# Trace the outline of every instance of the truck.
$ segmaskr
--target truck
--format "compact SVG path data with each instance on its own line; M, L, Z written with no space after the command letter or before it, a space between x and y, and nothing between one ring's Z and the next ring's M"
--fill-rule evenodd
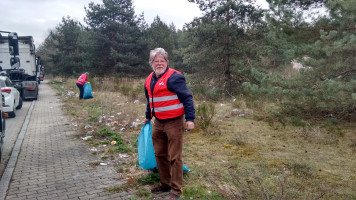
M45 74L44 71L44 67L39 56L36 56L36 62L37 68L39 72L38 75L39 75L39 83L38 81L39 85L41 80L42 82L44 79Z
M39 88L40 66L38 63L35 52L35 48L34 41L32 36L17 36L17 33L13 32L6 32L9 36L4 36L0 34L0 63L1 71L2 75L8 76L14 84L14 86L20 93L22 99L25 100L37 100L38 96Z

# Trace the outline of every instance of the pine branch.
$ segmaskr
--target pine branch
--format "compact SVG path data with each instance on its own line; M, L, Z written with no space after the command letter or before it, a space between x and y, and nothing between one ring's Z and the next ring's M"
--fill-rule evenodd
M333 76L333 78L337 78L337 77L341 76L341 77L346 75L350 73L356 72L356 68L354 69L350 69L348 70Z

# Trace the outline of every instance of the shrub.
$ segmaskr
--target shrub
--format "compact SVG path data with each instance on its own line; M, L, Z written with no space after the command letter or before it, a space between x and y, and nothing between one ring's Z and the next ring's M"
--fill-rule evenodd
M196 114L197 116L197 122L198 126L202 129L205 130L209 127L212 126L212 120L213 118L216 114L215 105L212 103L207 103L205 102L199 105L198 105Z
M318 117L319 118L331 118L349 120L355 115L356 111L355 93L354 92L356 88L356 81L354 80L346 81L338 78L328 79L316 79L311 76L312 71L300 73L293 77L289 78L283 78L279 76L261 72L251 68L250 78L251 80L243 83L242 86L244 94L250 99L249 105L254 105L253 102L260 101L262 98L264 102L269 101L279 103L282 109L284 115L295 116L304 116L304 118Z

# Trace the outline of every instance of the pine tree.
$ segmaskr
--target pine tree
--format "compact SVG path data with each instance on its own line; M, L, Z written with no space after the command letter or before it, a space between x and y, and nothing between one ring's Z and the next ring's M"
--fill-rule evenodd
M141 23L135 15L134 9L131 0L104 0L102 5L98 4L90 3L88 8L85 8L86 12L86 18L85 20L91 30L96 32L103 36L101 45L100 46L95 53L96 56L105 60L106 71L117 72L124 72L137 70L137 66L143 66L142 53L142 48L146 49L143 43L137 42L142 39L142 33L138 26Z
M53 73L67 76L73 74L80 73L79 70L82 69L82 60L80 56L80 49L78 43L80 37L83 31L83 27L80 22L74 20L69 17L65 18L63 17L61 23L56 26L55 30L51 32L51 37L53 46L55 50L54 54L51 55L51 60L56 67L53 69Z
M243 67L243 60L250 48L248 41L250 36L249 31L256 28L262 24L262 10L261 10L251 4L255 1L246 1L242 0L236 1L231 0L221 1L188 0L198 4L200 8L204 13L203 17L196 19L187 26L187 28L190 33L191 45L187 48L185 58L183 59L188 60L192 67L200 67L199 70L210 71L217 77L221 76L224 89L228 92L232 90L232 71L233 67Z

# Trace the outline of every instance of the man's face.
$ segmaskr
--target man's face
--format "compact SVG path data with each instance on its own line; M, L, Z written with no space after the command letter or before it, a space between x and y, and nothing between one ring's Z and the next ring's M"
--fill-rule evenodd
M167 66L167 62L164 58L164 57L160 55L156 55L152 63L152 67L154 72L155 72L156 76L160 76L161 75L166 71Z

